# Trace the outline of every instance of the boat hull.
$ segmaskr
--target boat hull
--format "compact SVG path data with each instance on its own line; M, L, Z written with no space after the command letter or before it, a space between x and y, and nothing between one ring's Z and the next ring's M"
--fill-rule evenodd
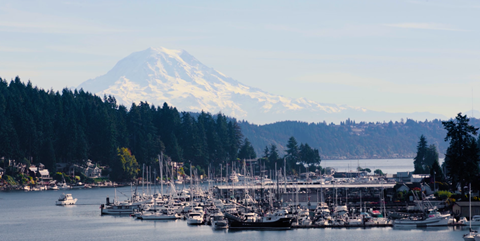
M229 220L229 229L290 229L292 225L292 218L281 218L277 220L272 222L244 222L236 220L230 219Z
M429 227L446 226L451 225L454 221L450 219L452 218L443 217L445 218L432 219L420 220L398 220L394 223L394 227Z

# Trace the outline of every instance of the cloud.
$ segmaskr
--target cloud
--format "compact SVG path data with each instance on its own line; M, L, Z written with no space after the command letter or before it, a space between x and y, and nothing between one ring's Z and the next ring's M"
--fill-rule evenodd
M397 24L383 24L383 26L394 27L398 28L415 29L434 30L454 31L470 31L468 30L454 28L450 25L441 24L433 23L399 23Z

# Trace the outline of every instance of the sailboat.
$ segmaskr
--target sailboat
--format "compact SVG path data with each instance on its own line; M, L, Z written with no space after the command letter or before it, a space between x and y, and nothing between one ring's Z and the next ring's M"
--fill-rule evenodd
M471 184L469 184L469 225L470 223L469 229L469 233L463 235L464 241L475 241L475 236L478 236L478 234L476 230L472 230L472 223L471 206Z

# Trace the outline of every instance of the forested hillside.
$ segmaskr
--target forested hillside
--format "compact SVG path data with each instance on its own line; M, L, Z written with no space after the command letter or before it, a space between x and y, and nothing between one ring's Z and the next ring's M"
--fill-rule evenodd
M444 141L446 132L442 124L441 120L419 122L409 119L404 122L370 123L355 123L355 121L347 120L339 125L328 124L324 123L310 123L291 121L287 121L264 125L254 125L247 122L238 122L245 137L249 139L254 147L257 153L261 153L265 147L273 144L277 145L280 153L285 153L286 145L289 138L293 135L299 143L309 143L309 145L318 149L322 159L350 159L373 158L411 158L415 157L416 147L419 139L422 134L427 138L429 144L435 144L442 158L449 144ZM480 120L472 118L470 122L473 126L480 127Z
M123 165L118 157L120 148L128 148L135 157L139 164L154 164L158 156L162 152L175 162L186 162L198 167L202 171L209 166L215 169L222 163L228 163L239 158L246 158L256 156L252 151L247 151L251 142L257 157L263 157L267 146L274 155L278 149L278 159L283 159L289 138L294 137L299 144L308 144L308 149L318 153L321 159L370 158L414 158L418 139L423 134L430 144L436 145L442 157L448 145L444 140L446 133L440 120L419 122L408 119L404 122L367 123L348 120L338 125L322 123L311 123L287 121L259 126L229 118L222 114L196 113L180 112L175 108L165 104L160 108L147 103L133 104L128 108L117 104L115 98L108 96L102 98L81 90L46 91L33 86L30 82L22 83L18 77L10 82L0 79L0 156L8 160L27 161L33 163L43 163L48 168L54 171L55 163L82 163L89 159L96 163L108 166ZM479 119L471 119L471 124L478 127L480 123ZM249 138L245 146L243 137Z
M164 104L161 108L146 103L132 104L130 108L117 104L115 98L108 96L103 99L88 92L65 89L61 92L47 91L34 87L30 82L23 84L18 77L9 83L0 78L0 156L8 160L25 161L33 163L42 163L51 170L55 170L55 163L82 163L89 159L102 165L112 166L119 165L125 167L118 158L119 148L128 148L135 157L139 164L153 164L162 151L175 162L191 161L192 165L205 169L210 163L215 168L222 162L236 160L242 139L241 131L236 122L221 114L213 116L206 113L200 113L194 118L188 113L179 113L177 109Z

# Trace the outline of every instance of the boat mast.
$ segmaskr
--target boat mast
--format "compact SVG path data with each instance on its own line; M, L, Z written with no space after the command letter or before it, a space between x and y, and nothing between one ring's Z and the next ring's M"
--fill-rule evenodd
M161 156L160 154L159 159L160 177L161 191L161 197L163 202L163 152L161 152Z
M471 183L469 183L469 222L470 226L469 224L470 232L471 232L472 217L471 210Z
M145 174L144 176L145 172L145 164L143 164L142 171L142 192L143 196L145 194L144 187L144 180Z
M191 162L190 165L190 197L191 209L193 212L193 188L192 190L193 184L192 168Z

